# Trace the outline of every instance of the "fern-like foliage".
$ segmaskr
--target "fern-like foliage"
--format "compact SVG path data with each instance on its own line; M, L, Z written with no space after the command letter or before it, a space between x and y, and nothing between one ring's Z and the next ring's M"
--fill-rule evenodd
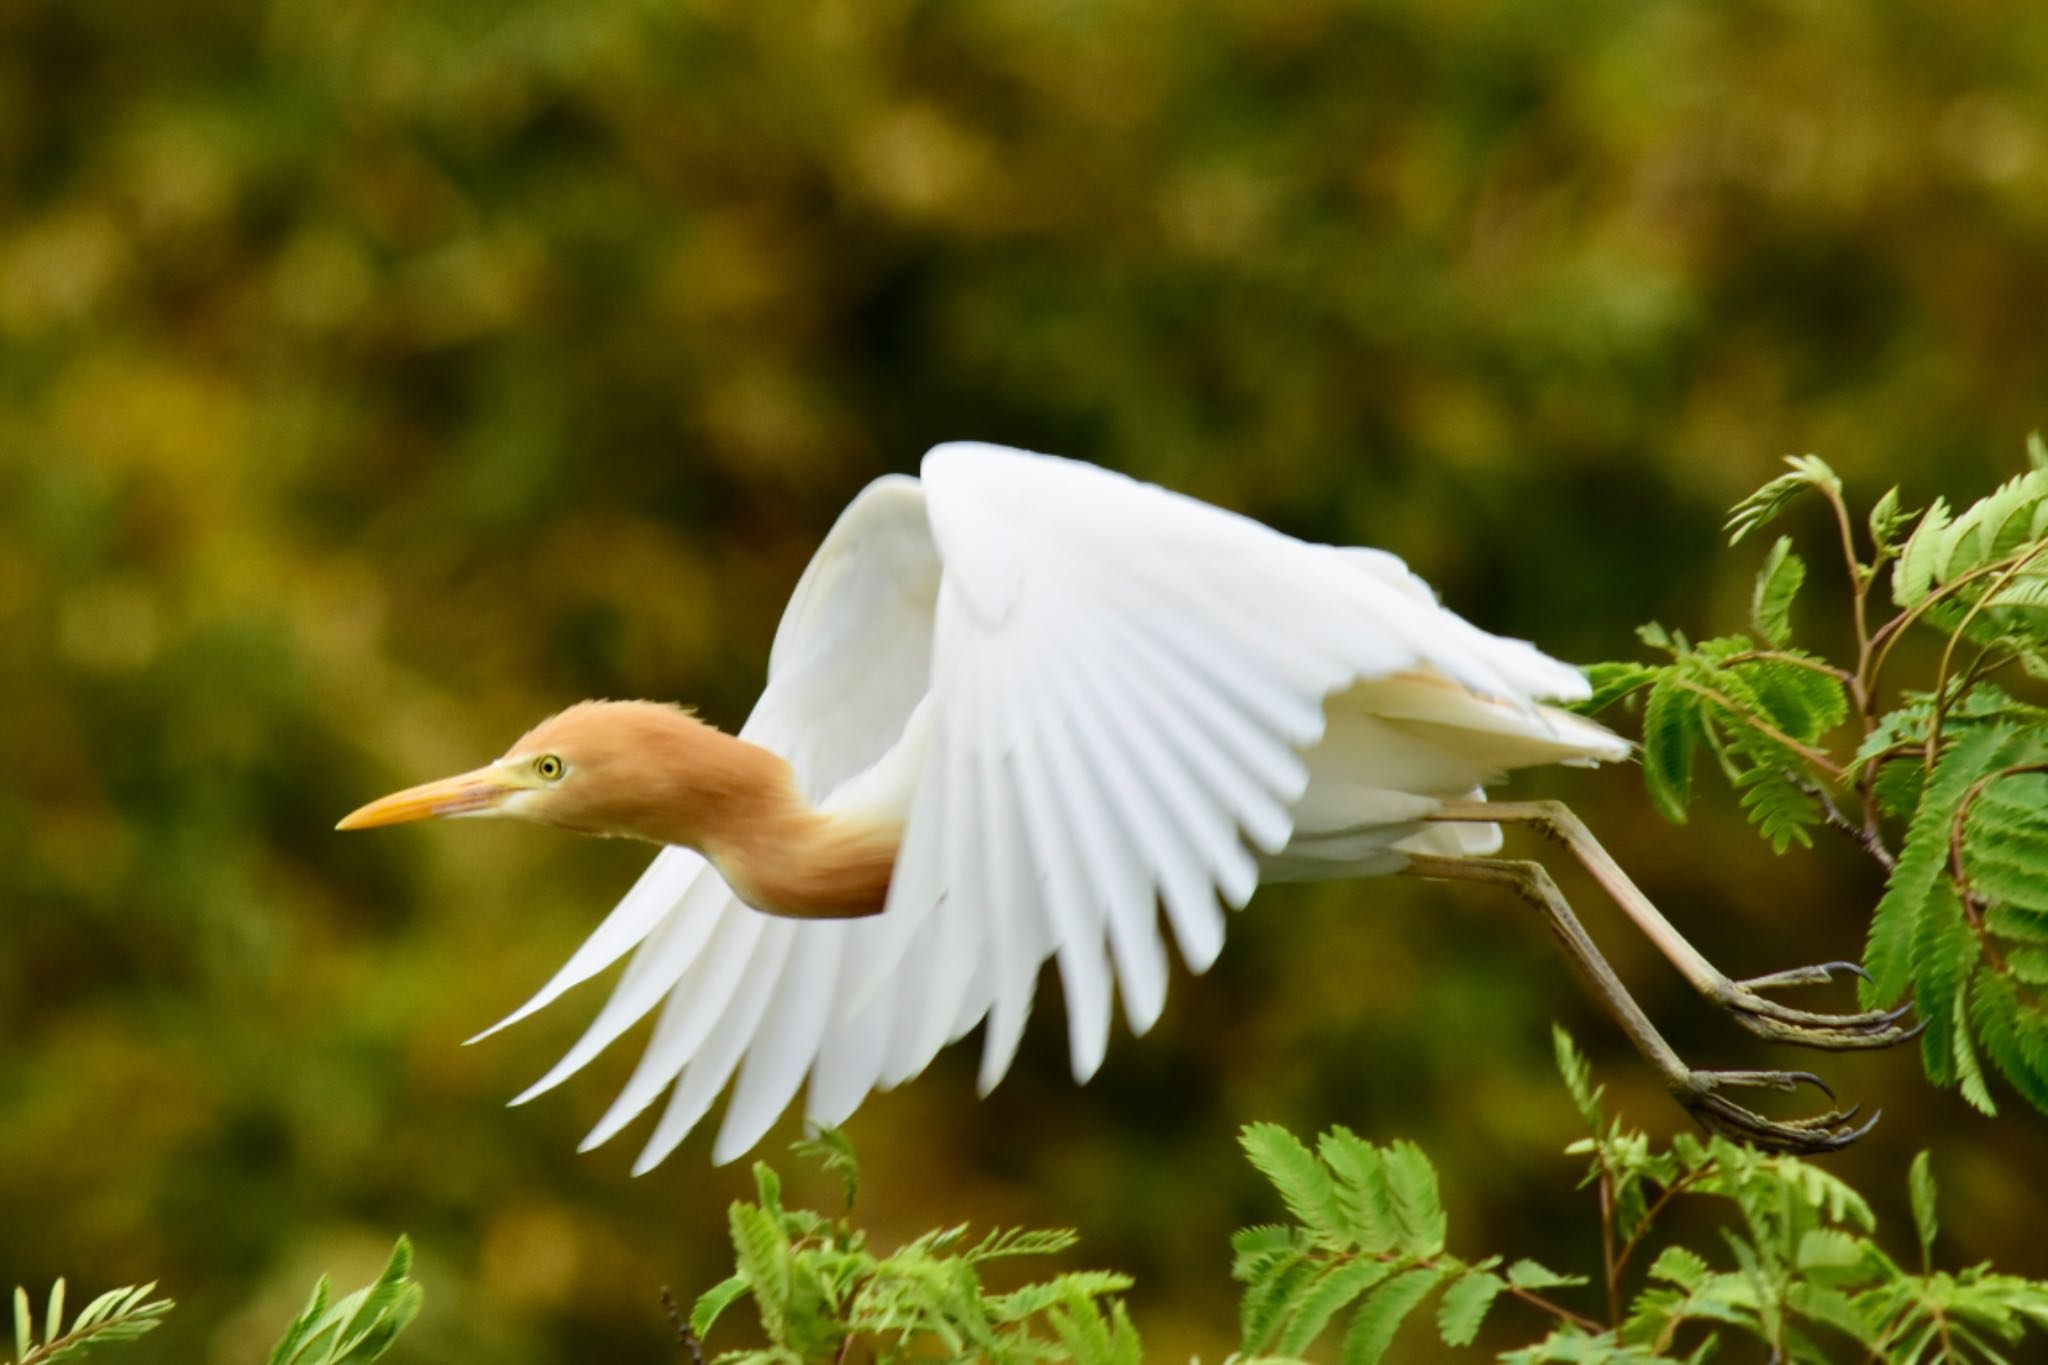
M1904 1265L1878 1245L1872 1208L1851 1186L1816 1165L1683 1135L1665 1149L1608 1115L1585 1060L1561 1029L1555 1033L1556 1064L1590 1134L1566 1150L1586 1160L1584 1181L1604 1252L1596 1274L1567 1273L1499 1254L1473 1259L1456 1252L1433 1164L1410 1142L1376 1143L1335 1126L1310 1145L1276 1124L1250 1124L1240 1135L1246 1156L1272 1187L1279 1221L1244 1228L1231 1239L1231 1274L1241 1284L1239 1350L1225 1365L1303 1365L1307 1358L1370 1365L1406 1337L1407 1359L1469 1358L1483 1332L1507 1343L1494 1357L1512 1365L1582 1362L1678 1365L1715 1355L1816 1365L1840 1362L1921 1365L2036 1359L2048 1331L2048 1284L1990 1270L1936 1270L1937 1192L1926 1153L1914 1162L1908 1183L1918 1252ZM1067 1252L1073 1233L1014 1230L972 1238L963 1225L929 1233L886 1255L875 1251L844 1209L837 1217L785 1206L776 1172L756 1165L757 1199L732 1206L736 1273L701 1296L683 1332L699 1360L702 1337L744 1298L753 1300L765 1345L717 1355L719 1365L837 1365L845 1361L1073 1362L1077 1365L1141 1365L1143 1345L1120 1296L1128 1278L1100 1271L1067 1272L1002 1293L985 1287L981 1270L997 1259ZM832 1132L797 1146L853 1183L858 1171L843 1135ZM1434 1339L1424 1348L1414 1319L1430 1304Z
M887 1254L878 1254L849 1217L860 1178L851 1147L840 1133L829 1131L797 1147L843 1177L847 1207L837 1218L783 1205L780 1177L765 1163L754 1166L757 1200L734 1202L728 1216L736 1261L735 1273L697 1298L687 1330L701 1340L741 1298L752 1299L766 1347L728 1351L715 1358L724 1365L767 1365L771 1362L975 1360L994 1363L1074 1360L1089 1365L1135 1365L1139 1341L1121 1305L1101 1301L1130 1287L1128 1277L1102 1271L1071 1271L1000 1293L985 1286L983 1272L995 1261L1060 1254L1076 1244L1071 1230L998 1230L975 1239L964 1224L928 1233Z
M382 1356L419 1311L425 1291L411 1278L412 1252L409 1240L400 1236L381 1274L369 1285L331 1303L331 1286L325 1275L318 1281L307 1303L269 1356L269 1365L366 1365Z
M154 1329L174 1305L171 1299L153 1297L155 1283L111 1290L92 1300L65 1326L67 1282L60 1278L54 1283L41 1315L37 1314L25 1289L17 1286L13 1299L15 1352L12 1365L47 1365L78 1359L94 1347L137 1338ZM41 1341L37 1340L38 1318L41 1322Z
M1852 837L1887 870L1887 888L1868 925L1866 1004L1911 1000L1926 1025L1921 1050L1929 1079L1960 1091L1986 1114L1997 1110L1988 1075L2002 1076L2026 1101L2048 1112L2048 709L2038 694L2048 674L2048 445L2037 436L2028 442L2029 468L1975 503L1903 511L1898 490L1887 491L1861 520L1852 515L1840 479L1818 458L1806 455L1730 513L1731 542L1775 520L1803 497L1826 503L1847 592L1839 601L1856 655L1830 660L1795 645L1797 608L1808 570L1791 536L1781 536L1766 553L1752 597L1751 633L1695 642L1655 624L1640 632L1660 660L1594 665L1592 710L1623 704L1641 707L1643 775L1655 805L1672 820L1684 820L1701 766L1719 769L1757 831L1781 853L1827 824ZM1887 673L1902 638L1922 640L1932 673L1909 679Z
M1245 1285L1240 1314L1241 1352L1251 1358L1297 1358L1341 1316L1347 1317L1340 1354L1346 1365L1379 1361L1413 1312L1440 1290L1436 1329L1446 1345L1470 1345L1497 1297L1514 1285L1570 1283L1528 1262L1500 1274L1501 1257L1469 1262L1448 1254L1446 1221L1434 1168L1412 1143L1375 1146L1340 1126L1322 1134L1314 1151L1277 1124L1253 1124L1240 1138L1251 1161L1277 1189L1294 1223L1246 1228L1233 1238L1233 1276Z
M410 1277L412 1254L408 1240L401 1236L377 1281L332 1304L329 1281L323 1275L304 1310L293 1322L269 1357L270 1365L365 1365L381 1356L420 1309L423 1291ZM154 1297L155 1283L112 1290L93 1300L65 1326L66 1282L60 1278L53 1286L42 1312L37 1314L25 1289L17 1287L13 1300L15 1353L8 1365L50 1365L79 1358L94 1347L136 1339L155 1328L174 1305L171 1299Z
M1755 1339L1773 1360L1810 1364L1856 1359L1906 1365L1938 1361L2002 1361L2030 1333L2048 1329L2048 1283L1995 1273L1983 1265L1956 1273L1932 1269L1932 1249L1938 1233L1935 1185L1926 1153L1914 1161L1909 1183L1918 1247L1918 1271L1908 1270L1878 1246L1869 1203L1839 1178L1795 1158L1768 1155L1718 1139L1706 1144L1683 1135L1666 1151L1652 1151L1639 1134L1601 1119L1599 1093L1591 1089L1577 1051L1560 1030L1557 1043L1561 1069L1595 1132L1569 1149L1590 1157L1586 1183L1596 1185L1607 1217L1605 1278L1620 1321L1601 1330L1566 1321L1536 1345L1500 1357L1520 1365L1548 1362L1701 1361L1733 1335ZM1733 1213L1713 1252L1671 1241L1650 1252L1657 1223L1680 1196L1719 1201ZM1643 1285L1622 1310L1617 1294L1631 1263L1647 1259Z

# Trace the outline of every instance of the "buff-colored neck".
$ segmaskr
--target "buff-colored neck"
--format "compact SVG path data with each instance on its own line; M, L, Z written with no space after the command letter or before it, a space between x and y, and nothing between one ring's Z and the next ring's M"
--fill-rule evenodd
M641 702L600 702L574 707L531 731L512 752L558 752L568 757L571 777L535 817L589 833L621 835L694 848L712 862L742 900L765 913L806 918L846 918L882 911L900 838L900 823L885 817L819 811L803 798L786 761L758 745L721 732L676 708Z
M793 784L789 785L790 802L778 813L752 824L701 838L700 848L744 902L765 913L802 918L848 918L879 914L884 908L900 840L900 826L819 812L796 796Z

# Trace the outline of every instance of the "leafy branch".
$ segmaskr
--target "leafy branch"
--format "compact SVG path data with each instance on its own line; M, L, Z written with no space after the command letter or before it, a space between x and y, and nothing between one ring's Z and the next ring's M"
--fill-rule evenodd
M1897 488L1883 495L1859 523L1832 468L1809 454L1733 508L1728 524L1732 545L1773 522L1803 497L1825 501L1842 570L1853 659L1836 661L1795 646L1794 612L1810 573L1789 534L1767 550L1751 597L1750 632L1697 642L1652 623L1639 633L1665 660L1594 665L1591 709L1640 704L1645 782L1661 813L1684 821L1700 753L1719 767L1755 828L1781 853L1823 825L1848 835L1886 874L1886 889L1871 918L1865 956L1867 1006L1910 998L1927 1026L1921 1048L1928 1077L1995 1113L1983 1058L2037 1109L2048 1104L2048 854L2048 708L2022 694L2048 678L2048 445L2037 435L2028 442L2030 469L1957 512L1942 498L1920 512L1903 510ZM1933 662L1916 686L1893 686L1886 672L1906 639L1923 639ZM1878 620L1881 588L1888 588L1892 613Z
M307 1304L269 1356L269 1365L366 1365L382 1356L420 1308L424 1290L410 1276L412 1257L409 1241L401 1236L377 1281L331 1304L329 1281L323 1275ZM136 1339L157 1327L174 1306L171 1299L153 1297L155 1283L112 1290L94 1299L65 1328L66 1282L61 1278L54 1283L42 1314L35 1313L26 1290L17 1286L13 1301L15 1354L9 1365L50 1365L79 1358L94 1347ZM39 1317L42 1341L36 1340Z
M722 1365L766 1365L770 1362L955 1359L1005 1363L1089 1358L1108 1364L1136 1360L1136 1336L1120 1304L1101 1312L1097 1302L1130 1287L1128 1277L1103 1271L1070 1271L999 1294L986 1288L983 1272L999 1261L1063 1253L1078 1241L1071 1230L999 1230L974 1239L964 1224L931 1232L886 1255L878 1255L850 1219L860 1172L845 1136L830 1129L797 1147L842 1177L846 1205L837 1218L783 1205L780 1177L766 1163L754 1166L757 1200L734 1202L728 1216L736 1258L735 1274L698 1297L686 1326L690 1339L702 1341L738 1300L751 1297L768 1347L727 1351L713 1358Z
M168 1298L152 1298L155 1283L106 1291L80 1310L68 1329L64 1325L67 1285L62 1277L53 1284L42 1316L42 1343L35 1341L37 1318L25 1289L17 1286L14 1297L14 1365L48 1365L80 1357L94 1346L135 1339L154 1329L175 1304Z

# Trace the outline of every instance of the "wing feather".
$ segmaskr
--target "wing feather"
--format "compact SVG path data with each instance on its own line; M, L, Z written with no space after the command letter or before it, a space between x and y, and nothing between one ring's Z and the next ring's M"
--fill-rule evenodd
M1220 952L1225 929L1214 886L1202 874L1204 844L1240 854L1227 810L1203 798L1175 772L1177 760L1170 740L1156 732L1154 716L1101 676L1093 660L1085 660L1080 669L1091 703L1076 712L1077 733L1094 749L1121 767L1142 793L1125 808L1133 838L1158 886L1184 960L1198 973L1206 970Z
M705 1042L731 999L764 927L762 916L726 914L719 920L712 942L671 988L653 1034L624 1090L580 1145L586 1152L604 1143L652 1104Z
M1116 789L1117 779L1106 774L1074 745L1071 732L1050 727L1036 737L1050 761L1049 771L1065 799L1083 864L1085 880L1102 912L1128 1024L1136 1035L1148 1032L1163 1009L1167 979L1167 964L1157 930L1154 887L1121 826Z
M672 846L663 848L626 895L546 984L520 1007L467 1041L476 1043L542 1009L570 989L606 969L637 946L667 917L680 912L685 895L708 872L708 863L693 850Z
M677 909L642 943L602 1009L568 1053L539 1080L513 1099L513 1105L525 1103L548 1091L589 1062L654 1008L686 973L706 941L723 921L723 907L730 897L721 880L708 871L692 887Z
M1077 1082L1091 1078L1105 1058L1110 1026L1112 986L1101 917L1081 875L1082 860L1045 769L1045 756L1034 747L1021 746L1011 754L1008 767L1035 864L1046 881L1045 911L1069 1015L1070 1066Z
M790 955L771 1005L751 1038L714 1147L713 1161L727 1162L752 1148L796 1095L823 1044L832 1006L832 986L837 975L845 925L792 925Z
M728 1083L768 1009L770 999L785 982L784 971L797 925L786 920L766 923L747 966L737 976L738 988L701 1048L686 1065L662 1115L633 1167L635 1175L653 1169L690 1133ZM730 1154L720 1158L715 1149L714 1160L730 1159Z
M853 1017L829 1029L817 1061L807 1093L805 1115L810 1124L827 1127L841 1125L880 1082L886 1060L893 1001L879 994ZM859 926L846 926L846 944L840 960L840 972L832 994L835 1002L846 998L858 985L863 966L862 945L853 930Z

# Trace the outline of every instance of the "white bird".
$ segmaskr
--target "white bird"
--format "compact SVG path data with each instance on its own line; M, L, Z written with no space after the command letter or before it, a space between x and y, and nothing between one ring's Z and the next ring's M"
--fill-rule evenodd
M838 1125L871 1093L917 1076L944 1045L983 1025L980 1089L992 1089L1012 1063L1047 958L1062 979L1073 1076L1085 1082L1103 1062L1116 998L1134 1035L1160 1018L1168 983L1167 930L1193 972L1215 961L1230 909L1243 908L1260 882L1399 874L1501 882L1538 904L1605 1002L1680 1100L1707 1126L1781 1149L1817 1150L1853 1140L1846 1113L1776 1124L1727 1101L1728 1085L1793 1086L1805 1073L1691 1071L1671 1052L1602 960L1539 865L1494 859L1502 820L1537 824L1565 842L1701 991L1756 1032L1822 1047L1880 1046L1901 1036L1892 1014L1814 1015L1763 999L1761 989L1829 980L1829 966L1733 983L1686 945L1568 812L1553 803L1485 804L1481 785L1516 767L1620 760L1630 748L1605 728L1543 703L1587 696L1583 675L1523 642L1484 633L1445 608L1397 558L1378 550L1310 545L1219 508L1082 463L964 442L927 453L921 476L879 478L850 503L801 577L774 640L764 694L736 738L655 702L585 702L540 723L494 764L375 801L340 822L351 829L435 816L509 816L665 845L645 874L552 980L496 1028L524 1018L630 953L632 959L582 1039L515 1104L558 1085L658 1006L661 1013L636 1071L583 1146L603 1143L668 1092L636 1174L668 1156L731 1085L712 1159L724 1163L754 1147L808 1079L807 1118Z

